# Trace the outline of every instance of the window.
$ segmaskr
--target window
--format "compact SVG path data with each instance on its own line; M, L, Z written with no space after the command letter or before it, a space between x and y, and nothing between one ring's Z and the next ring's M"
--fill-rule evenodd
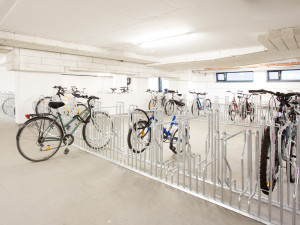
M253 72L251 71L247 71L245 72L228 72L216 73L217 82L253 82Z
M279 80L280 78L280 71L269 71L268 74L268 80Z
M300 71L299 69L297 70L284 70L272 71L268 71L268 81L300 81Z

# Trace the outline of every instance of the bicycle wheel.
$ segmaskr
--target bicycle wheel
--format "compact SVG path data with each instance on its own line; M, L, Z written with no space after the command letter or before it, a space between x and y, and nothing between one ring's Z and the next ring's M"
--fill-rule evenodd
M15 98L7 98L7 99L3 101L2 106L2 110L4 114L9 115L15 115L15 109L14 104L15 106L14 99Z
M237 113L237 109L232 109L229 115L230 115L231 120L234 121L235 121L235 120Z
M166 97L164 95L163 98L161 100L161 106L164 107L166 102Z
M76 111L75 115L78 115L82 112L87 109L87 106L86 105L82 103L78 103L75 111Z
M178 141L183 142L183 138L179 138L178 135L178 127L172 135L170 139L170 143L169 147L171 151L175 154L179 153L178 152L178 149L175 147L178 142ZM185 138L187 138L188 132L186 127L185 130ZM184 150L182 149L179 151L181 152ZM186 144L187 146L187 143Z
M166 115L170 116L171 115L174 113L174 101L170 100L167 102L166 101L165 107L165 111Z
M261 146L260 167L260 185L261 189L264 194L269 195L270 191L272 192L276 184L277 180L276 176L279 170L278 150L278 145L279 144L275 143L275 150L274 157L276 158L271 158L270 154L271 150L270 133L270 127L268 127L265 131ZM270 165L272 159L272 164L273 164L272 171L270 171ZM271 174L272 172L272 185L270 188ZM275 130L275 136L277 135ZM275 139L276 141L276 136Z
M37 162L46 160L53 156L57 152L61 145L63 136L63 132L61 126L51 118L45 117L36 117L29 120L24 123L22 127L18 130L16 138L17 146L18 150L23 157L31 161Z
M247 109L248 107L247 112L250 118L250 122L253 122L254 121L255 111L254 106L250 103L249 102Z
M206 99L205 102L204 109L211 109L212 106L211 101L210 99Z
M50 113L50 109L48 105L48 104L51 100L51 97L45 97L41 99L37 102L35 109L35 113L38 115L41 115L47 113L47 114Z
M134 110L134 113L132 113L130 118L131 122L137 123L136 122L141 120L146 121L147 121L149 125L150 121L148 114L144 111L145 110L139 109L138 108Z
M275 115L274 116L274 111L275 113L277 112L276 99L275 100L274 96L272 96L269 101L268 109L270 118L272 119Z
M107 146L110 141L110 136L113 129L113 125L108 114L104 112L100 112L96 111L98 112L93 112L88 116L87 120L88 122L84 124L82 132L84 141L85 141L88 146L93 149L98 150L103 148Z
M233 108L232 105L229 105L228 108L228 112L229 116L231 116L231 112Z
M151 142L151 127L148 126L149 123L146 121L141 120L136 123L134 123L132 128L129 129L127 137L128 148L132 150L135 153L142 153L148 147ZM138 149L134 148L133 149L134 141L137 141L137 146L140 148ZM132 136L135 135L136 137Z
M194 102L191 107L191 111L192 115L196 115L195 116L200 114L200 107L198 102Z
M289 163L290 170L290 174L287 174L287 176L290 176L290 183L295 183L296 171L296 160L297 158L296 153L297 151L295 143L293 143L291 144L290 153L290 165ZM288 164L287 162L286 168L288 168ZM296 137L293 137L293 141L295 138ZM287 169L286 172L288 173Z
M154 110L154 108L155 108L157 104L157 100L153 99L152 98L149 102L148 108L150 109L148 110Z
M243 105L245 104L241 105L240 110L240 114L239 114L242 119L244 120L245 119L247 114L246 113L245 105Z

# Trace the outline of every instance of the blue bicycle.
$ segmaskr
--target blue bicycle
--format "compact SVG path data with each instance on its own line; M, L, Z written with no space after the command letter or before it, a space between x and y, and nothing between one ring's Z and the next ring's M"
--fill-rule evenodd
M142 114L142 118L138 121L134 123L132 127L129 129L127 139L129 149L130 149L135 153L141 153L150 145L151 141L151 125L153 121L158 121L155 117L154 112L152 112L152 116L149 118L148 114L144 111L140 109L135 109L136 112L138 112ZM164 127L163 128L163 140L164 142L168 142L170 143L169 147L173 152L173 153L177 154L177 151L175 145L177 143L178 139L178 123L174 120L176 120L176 116L173 116L173 118L168 128ZM136 137L139 143L140 147L140 149L135 149L132 144L133 142L133 135L136 135Z
M191 107L191 113L194 115L199 115L201 110L210 109L212 104L210 99L205 99L204 97L200 97L201 95L204 96L208 93L191 92L190 90L191 95L192 94L196 94L196 98L193 103ZM201 104L201 100L202 98L202 102Z

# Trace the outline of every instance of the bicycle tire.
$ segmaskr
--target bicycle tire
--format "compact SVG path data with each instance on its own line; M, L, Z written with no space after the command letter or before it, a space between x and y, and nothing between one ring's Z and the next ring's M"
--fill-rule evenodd
M50 113L51 111L51 110L48 105L49 101L51 101L52 98L48 96L46 97L44 97L39 100L36 105L35 109L35 113L40 116L41 115L46 113ZM45 109L43 112L42 109ZM44 105L47 104L46 106Z
M254 113L255 115L255 110L252 104L250 103L248 103L247 109L248 107L247 111L250 118L250 122L253 122L254 120L254 115L255 117Z
M237 113L237 109L232 109L229 115L230 115L231 120L234 121L235 121L235 120Z
M205 107L203 108L207 109L211 109L212 106L211 101L210 99L206 99L205 102Z
M161 106L164 107L166 102L166 97L164 95L163 98L161 100Z
M148 108L149 110L153 110L153 108L155 108L157 104L157 100L152 99L149 101Z
M268 110L270 118L273 118L274 116L274 112L278 111L277 110L276 100L274 96L272 96L269 101L268 108ZM271 113L272 111L272 115Z
M175 146L174 146L178 141L178 137L175 136L179 134L177 134L178 132L178 128L177 128L170 139L170 143L169 147L171 151L175 154L179 153L178 152ZM185 128L185 134L187 137L188 130L187 132L187 128ZM182 149L179 151L181 152L184 150ZM181 140L182 142L182 139ZM186 144L187 146L187 143Z
M87 121L84 125L82 131L83 138L85 142L91 149L98 150L105 148L109 143L110 141L110 131L113 130L113 124L110 120L110 116L107 113L98 111L92 113L93 117L89 115L86 120Z
M135 153L141 153L145 151L148 145L149 146L151 142L151 127L148 126L148 122L146 121L141 120L134 124L133 123L133 127L131 127L128 131L127 140L128 148L132 150ZM148 139L148 141L147 139L143 147L139 150L132 147L132 138L133 128L137 133L137 130L143 130L142 132L146 129L147 127L148 129L148 131L146 131L145 135L142 134L141 139L143 139L146 135Z
M13 100L14 102L14 98L7 98L7 99L3 101L2 106L2 110L5 115L9 115L9 110L7 110L7 106L9 102L9 101ZM14 110L14 116L15 114L15 106L13 110Z
M76 109L76 115L78 115L82 112L87 109L87 106L86 105L82 103L78 103ZM81 106L81 110L80 108Z
M270 159L270 155L269 157L271 145L270 140L270 127L267 127L267 128L264 133L264 135L261 146L260 167L260 186L262 191L265 195L269 195L270 191L272 192L273 191L277 181L274 177L273 175L272 179L272 187L269 187L270 185L268 170L269 168L268 162ZM275 173L278 173L279 169L279 161L277 156L276 158L278 151L278 145L276 141L275 148L275 154L274 167Z
M191 107L191 111L192 115L199 115L200 113L200 107L198 102L196 102L196 106L195 107L195 102L194 102ZM197 110L197 114L196 112Z
M143 117L144 118L138 119L141 120L146 120L148 122L148 126L150 123L150 119L148 115L144 110L138 108L133 111L136 111L141 112L141 113ZM132 113L130 119L132 123L133 118L132 117Z
M289 164L290 169L290 173L289 175L287 170L286 169L287 176L290 176L290 183L295 183L296 177L296 156L297 158L296 154L297 150L296 151L296 146L293 142L291 145L290 152L290 166ZM286 168L288 168L288 164L287 162ZM292 138L295 139L295 137Z
M47 117L34 117L23 124L18 131L16 137L17 148L19 152L25 159L36 162L44 161L52 157L59 149L61 145L63 137L63 131L61 127L54 119ZM45 127L46 121L50 124L46 128L49 133L48 129L51 124L53 124L49 138L54 138L55 135L59 139L56 147L52 148L53 147L48 146L56 141L50 141L46 148L47 149L42 149L44 146L44 140L41 144L40 135L42 126ZM38 133L37 141L31 141L26 140L27 130L29 134L33 134L37 129ZM39 147L39 151L34 150L34 147L29 146L29 142L38 146ZM34 157L31 155L36 153L45 156L40 158ZM41 121L39 126L38 120L44 120L44 126L42 121ZM34 128L30 129L30 127L31 126ZM53 130L55 126L56 130ZM26 144L26 150L24 149ZM47 152L47 155L43 154Z
M170 101L166 102L165 107L165 111L166 115L170 116L171 115L174 113L174 106L175 104L173 100L168 100Z

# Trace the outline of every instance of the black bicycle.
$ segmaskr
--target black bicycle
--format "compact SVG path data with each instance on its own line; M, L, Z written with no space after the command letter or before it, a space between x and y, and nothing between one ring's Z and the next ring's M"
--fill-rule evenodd
M181 99L177 98L179 97L183 95L182 94L178 94L178 91L170 90L168 90L167 93L171 93L172 95L172 97L165 103L165 107L164 107L166 115L168 115L169 116L174 114L175 110L182 110L185 105L185 104L182 99ZM176 99L175 95L176 93L178 97L177 97Z
M300 93L285 93L268 91L263 89L258 90L249 90L249 93L253 93L264 94L268 93L275 97L279 103L277 114L274 118L275 122L274 143L275 141L275 153L271 155L271 134L272 136L271 130L269 126L265 129L261 145L260 168L260 186L263 193L267 195L273 191L279 176L279 167L282 162L282 160L286 162L287 173L288 179L291 183L295 183L296 163L296 141L297 130L295 125L296 123L297 117L300 113L295 109L295 105L300 104L296 101L293 101L293 96L300 96ZM277 143L279 139L278 134L281 128L285 126L288 121L291 122L285 130L283 130L281 137L281 143ZM279 144L281 145L281 152L279 152Z

